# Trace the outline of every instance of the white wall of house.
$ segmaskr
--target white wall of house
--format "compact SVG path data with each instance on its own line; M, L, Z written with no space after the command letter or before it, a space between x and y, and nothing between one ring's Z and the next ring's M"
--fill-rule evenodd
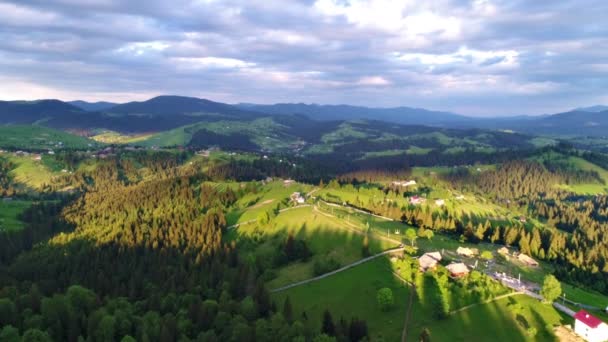
M589 342L603 342L608 341L608 325L604 323L600 324L599 326L594 329L588 326L582 322L576 319L574 329L575 333L582 337Z

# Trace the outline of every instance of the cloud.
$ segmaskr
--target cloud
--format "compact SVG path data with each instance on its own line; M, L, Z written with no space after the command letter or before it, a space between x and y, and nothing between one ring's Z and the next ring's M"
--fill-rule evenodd
M161 0L86 0L31 0L0 1L0 76L15 86L3 85L2 98L52 97L117 100L140 99L149 95L166 93L199 96L227 102L307 102L391 106L404 105L456 111L481 115L542 113L593 104L606 99L605 91L608 87L608 28L604 16L608 11L608 2L601 0L568 0L556 2L497 0L438 0L434 1L346 0L245 1L177 0L169 2Z

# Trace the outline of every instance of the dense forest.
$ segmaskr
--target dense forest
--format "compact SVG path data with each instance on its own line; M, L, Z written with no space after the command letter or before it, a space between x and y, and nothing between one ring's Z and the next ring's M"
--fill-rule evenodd
M79 181L82 195L33 206L21 216L27 225L22 231L0 235L4 248L1 255L2 285L0 292L0 340L38 340L77 341L83 338L92 341L122 340L157 341L191 340L210 341L289 341L324 340L329 334L346 341L359 341L368 334L365 321L352 317L342 317L331 330L318 331L311 322L321 320L321 317L308 317L305 312L294 312L288 299L283 303L273 303L261 277L264 271L257 263L242 259L235 244L225 242L222 237L226 227L225 212L237 199L255 188L245 187L218 189L202 182L210 176L179 168L181 155L160 153L151 156L143 154L100 162L94 172L79 173L69 176ZM142 177L133 167L134 162L154 172L152 177ZM293 256L286 248L288 259Z

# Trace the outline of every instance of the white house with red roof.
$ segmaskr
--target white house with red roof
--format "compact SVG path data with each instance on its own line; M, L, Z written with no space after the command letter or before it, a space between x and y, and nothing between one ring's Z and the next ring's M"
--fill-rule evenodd
M608 325L598 318L590 314L586 310L581 310L574 315L575 321L574 329L575 333L582 337L587 341L592 342L601 342L608 341Z

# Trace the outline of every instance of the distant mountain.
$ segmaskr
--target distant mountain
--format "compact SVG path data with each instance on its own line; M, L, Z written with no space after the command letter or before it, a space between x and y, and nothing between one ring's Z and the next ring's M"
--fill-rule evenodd
M536 135L567 136L608 136L608 111L599 111L603 106L595 106L569 112L542 116L523 116L492 118L474 118L453 113L406 107L384 108L372 108L344 105L286 104L265 105L247 104L232 105L198 98L178 96L159 96L149 100L115 105L108 102L90 103L79 101L68 103L57 100L17 101L0 101L0 124L31 124L35 123L58 129L73 129L88 130L100 128L124 132L158 132L196 123L224 121L237 121L248 123L258 118L269 117L293 131L306 130L309 138L321 134L323 125L338 124L343 121L364 120L414 126L431 126L440 128L506 130ZM100 108L107 107L102 110L94 110L95 107Z
M608 136L608 110L600 112L573 111L551 115L543 118L537 121L535 127L529 127L528 132L533 132L551 135L561 135L578 136L582 135L595 136Z
M108 109L117 105L119 104L115 103L102 101L96 102L90 102L78 100L75 101L72 101L68 102L68 103L86 111L104 111Z
M174 116L178 115L197 116L209 116L239 118L251 118L260 116L258 112L244 110L231 105L198 98L179 96L172 96L167 95L163 96L159 96L143 102L131 102L115 106L107 111L116 114L144 115L157 116Z
M47 121L54 118L69 116L76 114L82 114L83 110L77 107L59 100L38 100L36 101L0 101L0 124L29 124L40 121Z
M366 119L413 125L447 126L458 123L460 125L475 122L474 118L448 112L426 110L426 109L406 107L382 108L373 108L357 106L343 105L330 105L281 103L272 105L241 104L237 105L239 108L265 113L279 115L291 115L298 114L305 115L312 119L321 121L340 120Z
M596 106L584 107L578 108L573 111L592 112L599 112L608 111L608 106L600 105L594 105Z

